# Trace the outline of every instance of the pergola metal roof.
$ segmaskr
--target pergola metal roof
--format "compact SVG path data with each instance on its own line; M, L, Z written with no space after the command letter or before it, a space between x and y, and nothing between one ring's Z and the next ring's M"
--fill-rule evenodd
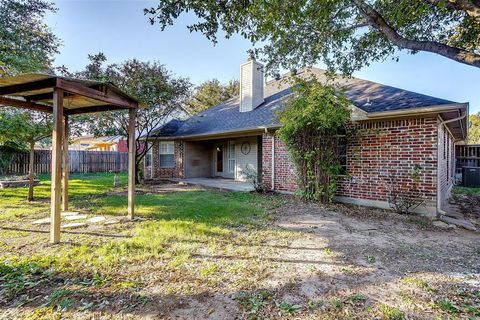
M57 244L60 240L60 230L61 210L68 210L68 179L69 175L68 154L68 119L70 115L118 110L129 110L128 133L129 156L128 181L128 217L133 220L134 214L135 192L135 127L136 109L145 106L136 99L128 95L111 83L77 79L39 73L32 73L10 77L0 78L0 106L9 106L51 113L53 114L51 182L51 223L50 242Z

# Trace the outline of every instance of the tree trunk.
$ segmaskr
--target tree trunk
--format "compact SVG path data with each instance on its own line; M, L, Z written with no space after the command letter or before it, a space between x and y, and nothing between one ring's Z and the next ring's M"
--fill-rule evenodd
M33 201L34 199L33 193L34 185L34 151L35 142L31 141L30 143L30 147L29 176L29 186L27 200L29 201Z
M135 163L135 182L136 184L140 184L140 164L136 162Z

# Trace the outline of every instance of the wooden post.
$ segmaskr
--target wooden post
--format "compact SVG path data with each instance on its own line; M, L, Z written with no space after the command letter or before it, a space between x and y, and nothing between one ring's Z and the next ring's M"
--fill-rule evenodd
M128 134L128 188L128 218L133 221L134 217L135 193L135 155L136 151L135 136L135 127L136 113L136 109L131 108L129 111Z
M34 177L34 167L35 151L34 146L35 148L35 143L34 141L30 141L30 145L29 162L29 186L27 200L29 201L33 201L34 199L33 193Z
M57 243L60 241L61 197L61 176L62 162L63 128L63 90L54 87L53 96L53 121L52 144L52 154L51 177L51 219L50 242L53 243Z
M69 151L68 147L69 141L69 126L68 122L69 120L68 115L64 115L64 132L63 155L63 185L62 208L63 212L68 210L69 200L68 187L69 189Z

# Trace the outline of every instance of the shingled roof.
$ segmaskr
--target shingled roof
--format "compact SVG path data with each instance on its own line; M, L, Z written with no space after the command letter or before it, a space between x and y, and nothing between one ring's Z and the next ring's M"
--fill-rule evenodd
M212 135L246 130L252 130L267 127L274 127L279 125L276 115L277 111L284 107L285 98L292 93L292 77L287 75L278 80L273 80L267 83L264 90L265 102L250 112L239 112L239 98L236 97L208 109L182 122L168 123L157 131L157 135L164 137L185 137L201 135ZM306 79L314 76L322 83L334 83L344 90L344 93L353 105L368 113L387 111L408 110L410 109L451 104L455 102L429 96L357 78L337 78L333 80L327 78L325 71L317 68L302 69L296 76Z

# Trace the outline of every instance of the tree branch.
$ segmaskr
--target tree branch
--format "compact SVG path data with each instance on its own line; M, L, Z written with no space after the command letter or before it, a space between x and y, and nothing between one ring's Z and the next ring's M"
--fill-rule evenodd
M458 62L476 67L480 67L480 55L474 53L469 51L432 41L423 41L406 39L402 36L386 22L379 12L362 0L351 0L357 7L370 25L372 27L376 29L384 35L391 43L400 48L416 51L423 51L435 53L443 56Z
M468 15L475 20L480 21L480 1L476 0L445 0L444 3L445 7L452 10L463 11ZM424 0L433 5L439 6L442 0Z

